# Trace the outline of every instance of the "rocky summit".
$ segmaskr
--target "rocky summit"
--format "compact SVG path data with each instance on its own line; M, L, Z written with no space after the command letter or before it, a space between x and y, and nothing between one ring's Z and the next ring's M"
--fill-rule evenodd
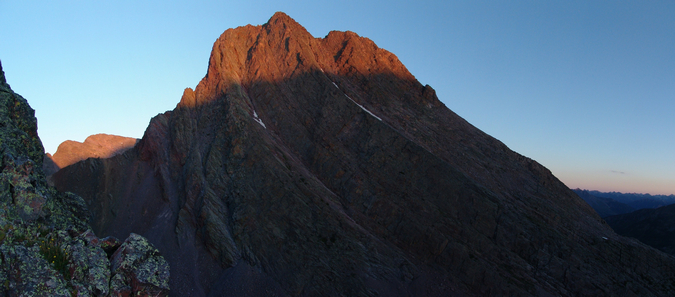
M7 296L167 296L169 291L169 266L156 248L142 236L132 233L124 242L112 237L98 238L87 223L90 216L84 199L71 193L63 193L48 185L42 170L44 151L42 144L37 135L37 122L33 111L25 99L10 89L0 64L0 178L0 295Z
M469 124L439 101L433 88L417 81L396 56L352 32L331 32L323 38L315 38L286 14L277 13L262 26L247 26L227 30L214 42L207 73L195 89L186 89L175 109L154 117L136 147L109 159L87 159L63 169L52 176L57 189L81 194L92 213L89 220L96 234L126 238L131 232L143 235L157 246L170 264L170 283L173 296L662 296L675 295L675 258L615 232L581 199L540 164L509 149L504 144Z
M84 142L70 141L66 141L60 144L53 156L48 153L45 156L43 169L48 176L65 167L88 158L108 158L120 154L134 146L138 140L134 138L105 134L95 134L86 138Z

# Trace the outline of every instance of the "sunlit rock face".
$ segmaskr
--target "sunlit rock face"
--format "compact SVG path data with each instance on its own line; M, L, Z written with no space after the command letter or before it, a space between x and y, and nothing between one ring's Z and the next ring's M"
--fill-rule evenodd
M42 169L44 152L41 142L37 135L37 122L33 111L25 99L10 89L0 65L0 139L0 296L107 296L114 293L111 281L115 275L108 255L118 248L103 244L112 240L101 240L92 232L87 222L90 215L83 199L71 193L58 192L55 188L48 186ZM139 258L138 254L146 251L138 249L133 256L140 259L135 263L149 274L163 276L165 282L148 283L149 279L122 279L117 283L132 287L131 294L140 295L167 296L169 291L168 282L169 267L158 251L154 250L155 254L153 258ZM147 243L147 250L151 250L151 244Z
M206 75L195 89L186 89L175 109L153 118L140 142L132 149L110 159L88 159L61 170L53 176L57 188L81 194L92 212L90 222L98 234L123 238L132 232L144 235L160 249L171 265L171 285L174 296L318 295L371 296L455 296L666 295L674 293L675 262L672 257L615 234L592 209L541 165L508 149L505 145L474 127L440 103L433 88L420 84L393 54L376 46L372 41L351 32L331 32L323 38L315 38L286 14L276 13L266 24L226 30L214 44Z
M131 148L137 143L138 139L114 135L104 134L95 134L86 138L84 142L80 142L68 140L60 144L56 152L52 155L48 153L45 155L43 168L45 175L49 176L60 169L89 158L109 158L122 153Z

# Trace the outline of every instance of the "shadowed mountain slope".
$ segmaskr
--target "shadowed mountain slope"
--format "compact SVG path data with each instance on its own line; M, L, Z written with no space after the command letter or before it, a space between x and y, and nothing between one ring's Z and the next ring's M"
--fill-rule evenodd
M531 296L666 295L675 293L675 259L635 241L616 235L588 205L537 162L513 152L502 143L479 130L442 105L431 87L420 84L395 56L352 32L330 32L325 38L315 38L288 16L278 12L266 24L226 30L214 44L206 77L193 89L186 89L175 110L154 117L140 142L132 149L110 159L88 159L61 170L53 176L56 187L83 195L92 211L91 223L100 234L120 236L136 231L158 245L171 265L171 282L173 296L318 295L376 296L475 296L498 295Z
M619 234L635 238L647 244L667 253L675 255L675 205L670 205L652 209L643 209L630 213L612 216L605 218L608 224Z

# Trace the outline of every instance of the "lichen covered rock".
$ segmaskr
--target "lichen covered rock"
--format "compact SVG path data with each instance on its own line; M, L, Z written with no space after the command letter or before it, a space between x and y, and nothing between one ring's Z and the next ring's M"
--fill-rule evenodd
M14 245L3 245L0 246L0 251L5 262L3 266L7 271L7 278L4 283L4 288L10 296L71 296L66 281L60 273L56 271L52 265L41 255L39 247L34 246L29 247L18 244Z
M132 233L112 256L111 260L112 264L111 296L120 296L137 295L142 292L148 293L152 296L167 296L169 289L169 266L156 248L142 236Z
M81 296L103 296L108 295L111 272L109 268L110 262L105 252L98 243L99 241L90 229L63 245L70 251L70 262L67 268L73 286Z
M100 240L91 230L88 224L89 212L83 199L75 194L59 192L47 184L42 168L44 149L37 135L37 121L32 110L25 99L11 90L7 83L0 63L0 296L109 296L112 272L109 257L119 245L117 240L110 238ZM132 287L139 295L155 295L159 292L168 293L168 265L153 247L153 252L134 262L138 271L133 278L117 279L115 285ZM145 239L135 235L132 241L151 246Z

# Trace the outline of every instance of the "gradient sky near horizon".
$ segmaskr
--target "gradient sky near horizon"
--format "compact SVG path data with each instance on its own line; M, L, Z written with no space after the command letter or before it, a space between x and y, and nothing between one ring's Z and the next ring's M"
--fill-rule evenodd
M316 37L324 37L330 30L353 31L395 54L421 83L434 87L440 100L449 108L480 129L500 140L512 149L543 164L569 187L599 190L675 195L675 1L294 1L290 4L250 1L55 1L0 1L0 58L8 82L14 91L25 97L36 111L40 136L47 152L53 153L63 140L83 141L89 134L104 133L140 138L152 117L175 107L186 87L194 88L205 74L212 45L224 30L248 24L263 24L277 11L284 11Z

